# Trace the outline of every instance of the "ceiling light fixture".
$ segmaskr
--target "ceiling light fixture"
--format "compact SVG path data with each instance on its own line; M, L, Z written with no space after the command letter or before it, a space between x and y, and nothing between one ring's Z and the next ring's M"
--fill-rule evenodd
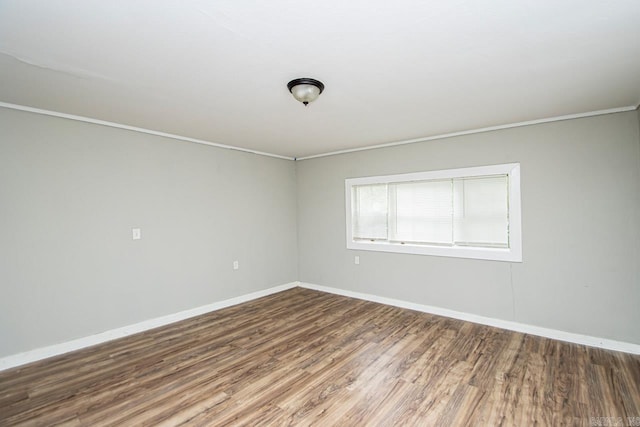
M310 78L299 78L291 81L287 84L289 90L296 100L302 102L305 106L317 99L324 89L324 84L317 80Z

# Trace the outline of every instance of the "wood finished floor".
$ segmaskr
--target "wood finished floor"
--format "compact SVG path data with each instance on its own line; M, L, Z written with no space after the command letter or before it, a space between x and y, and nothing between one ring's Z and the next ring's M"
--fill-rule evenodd
M115 341L0 373L0 425L166 426L187 425L337 425L341 426L554 425L591 425L602 420L591 417L614 417L607 420L629 425L627 417L640 417L640 356L601 350L300 288L294 289Z

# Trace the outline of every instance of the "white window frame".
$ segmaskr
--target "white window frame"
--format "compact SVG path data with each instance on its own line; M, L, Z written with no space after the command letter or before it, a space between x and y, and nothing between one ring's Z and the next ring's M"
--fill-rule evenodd
M513 262L522 262L521 209L520 184L520 163L515 163L454 169L371 177L351 178L345 180L346 222L346 249L428 255L489 260ZM353 239L352 228L352 187L358 185L391 183L488 176L508 175L509 188L508 192L509 202L509 248L474 247L464 246L439 246L424 244L406 244L383 241L357 241Z

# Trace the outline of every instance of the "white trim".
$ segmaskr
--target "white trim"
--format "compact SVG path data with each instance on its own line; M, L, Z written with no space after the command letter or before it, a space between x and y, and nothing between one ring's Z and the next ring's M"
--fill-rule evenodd
M300 282L300 287L344 296L393 306L452 318L470 322L537 336L594 347L640 355L640 344L618 341L579 334L510 321L493 318L432 306L408 302L406 301L357 292L350 291L308 283Z
M341 154L409 144L486 132L560 121L639 110L640 104L635 106L628 106L546 118L474 129L406 140L392 142L336 151L301 157L295 157L285 156L227 145L188 137L151 130L143 128L80 116L4 102L0 101L0 107L73 120L133 131L189 142L245 152L264 156L296 161L305 160Z
M286 284L251 293L168 315L147 320L131 325L62 343L36 349L21 353L0 358L0 372L18 366L66 353L131 335L210 312L242 303L296 287L299 282L292 282Z
M345 209L346 231L346 249L451 257L512 262L522 262L521 198L520 193L520 163L515 163L421 172L380 176L375 176L345 179ZM509 178L509 248L493 248L405 244L395 243L387 241L357 241L353 239L352 208L352 186L359 185L419 181L499 175L507 174Z
M264 152L227 145L163 132L101 120L70 114L63 113L20 105L3 102L0 101L0 107L39 114L94 124L121 129L168 138L204 145L250 153L270 157L278 158L288 160L295 160L295 158Z
M481 166L429 171L377 176L350 178L345 179L353 185L401 182L446 179L466 177L478 177L491 175L506 174L512 173L514 169L521 165L518 163L501 164Z
M286 284L172 314L148 320L135 324L66 342L36 349L21 353L0 358L0 372L9 369L30 363L131 335L210 312L235 305L296 287L300 287L379 303L462 320L509 330L583 345L635 354L640 354L640 345L636 344L583 335L498 319L426 305L413 303L395 299L302 282L292 282Z
M622 112L634 111L640 107L640 106L628 106L588 112L558 116L546 118L487 127L443 134L393 142L379 144L350 149L341 150L296 158L296 161L305 160L348 153L375 149L416 143L467 135L499 130L514 128L546 123L576 119L617 113Z

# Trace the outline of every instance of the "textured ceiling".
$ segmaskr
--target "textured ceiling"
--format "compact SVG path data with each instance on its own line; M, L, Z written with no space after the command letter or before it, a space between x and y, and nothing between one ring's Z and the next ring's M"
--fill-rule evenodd
M466 130L597 110L638 105L640 101L640 0L554 0L342 1L272 0L268 2L228 0L208 1L193 0L173 1L0 0L0 101L120 123L253 150L298 157ZM325 93L307 108L292 99L285 84L295 77L313 77L326 83Z

